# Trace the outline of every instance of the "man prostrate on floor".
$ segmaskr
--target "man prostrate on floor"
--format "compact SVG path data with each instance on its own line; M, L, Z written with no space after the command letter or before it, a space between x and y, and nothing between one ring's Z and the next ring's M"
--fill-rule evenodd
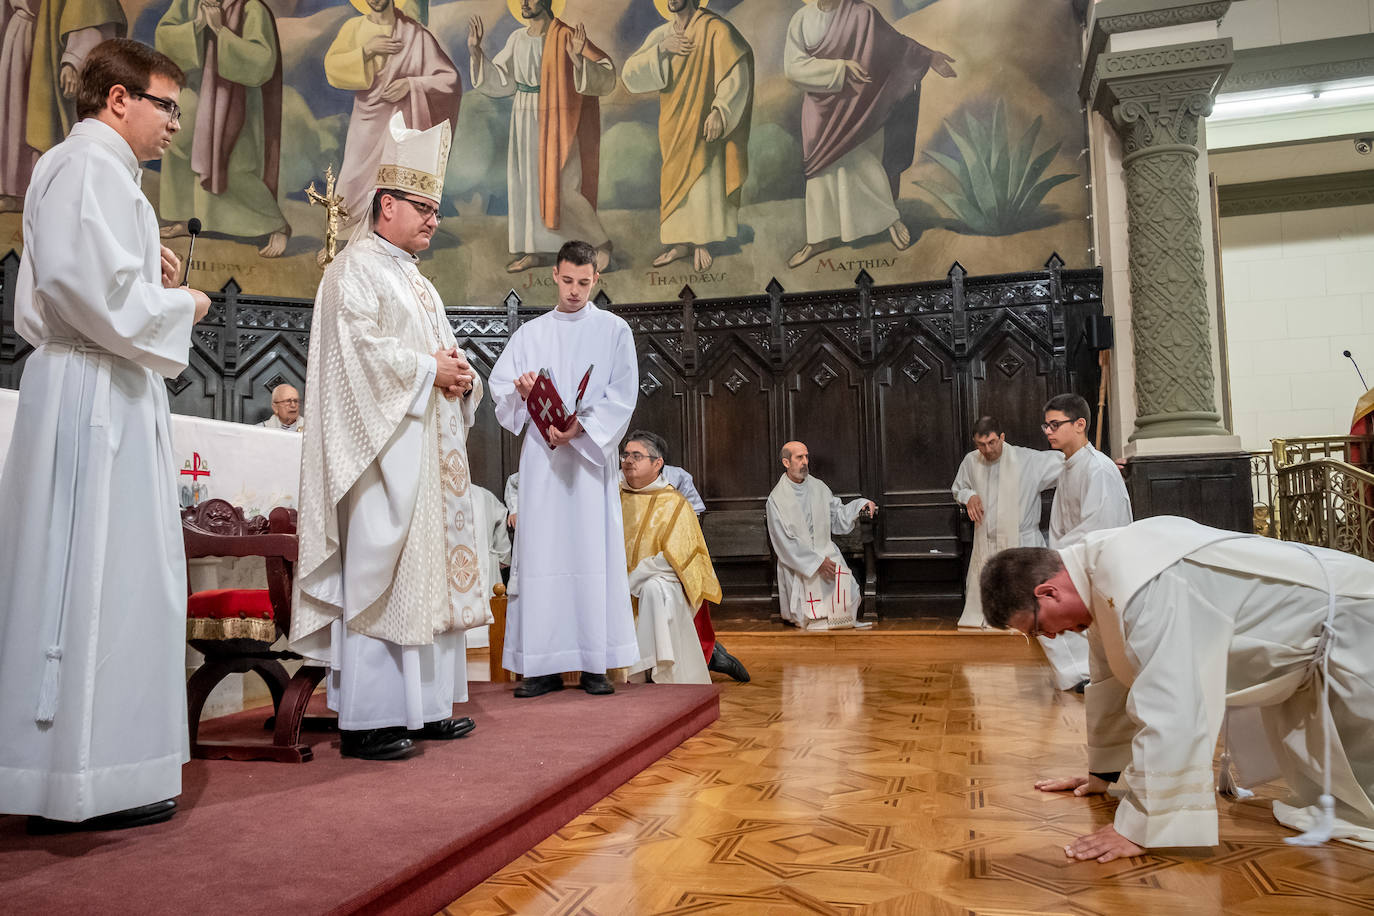
M1054 450L1045 451L1008 445L999 422L985 415L976 421L972 436L975 447L961 462L952 487L955 498L966 510L975 527L974 540L966 582L966 602L958 627L981 628L985 626L979 591L979 577L986 560L1000 550L1017 546L1045 546L1045 539L1040 529L1041 491L1055 486L1064 465L1064 455Z
M846 534L852 531L860 512L872 518L879 509L873 501L860 497L846 504L832 494L827 485L809 475L809 453L805 444L794 440L781 447L781 458L785 472L767 498L766 509L769 535L778 560L777 572L781 615L784 620L804 629L837 629L872 626L868 623L856 623L861 597L860 590L839 549L831 540L832 534Z
M1283 824L1309 833L1289 840L1307 846L1335 836L1374 850L1374 563L1339 552L1203 527L1184 518L1158 517L1089 536L1068 549L1015 548L990 559L980 582L988 624L1049 636L1088 629L1094 671L1086 696L1089 776L1037 781L1041 790L1102 793L1118 778L1123 795L1113 823L1064 847L1068 857L1106 862L1156 847L1209 846L1219 842L1212 760L1226 706L1258 706L1291 798L1274 804L1275 817ZM1324 810L1323 795L1334 801L1334 817Z
M175 100L185 76L169 58L133 40L115 39L98 44L85 61L77 97L79 124L36 163L23 214L24 249L14 298L16 331L34 346L23 373L14 432L0 487L0 812L31 815L29 832L131 827L171 818L181 786L181 766L189 759L184 661L186 584L165 378L175 378L187 365L193 324L205 316L211 303L204 293L182 288L176 255L160 245L155 213L139 187L140 162L160 158L178 128Z
M456 343L437 292L418 270L417 254L431 245L451 141L447 121L424 132L407 129L399 114L392 119L372 198L352 241L326 271L315 301L306 387L311 417L302 446L299 523L300 549L291 633L291 646L305 656L329 663L328 704L338 712L342 755L372 760L398 759L416 753L415 739L458 739L475 727L470 717L452 718L453 703L467 700L464 631L491 622L484 568L489 547L473 506L466 440L483 387Z
M705 540L690 501L663 477L666 443L659 435L638 429L630 434L621 453L621 496L630 591L635 600L640 661L630 668L629 674L646 671L655 683L710 683L709 668L745 683L750 679L746 669L715 640L708 602L720 603L722 595Z
M639 656L629 592L618 481L617 448L629 424L638 391L638 369L631 330L623 319L589 302L599 276L595 266L596 250L587 242L571 241L560 248L553 271L559 298L557 308L518 327L491 372L490 384L499 423L513 434L525 433L519 469L519 511L503 664L525 678L515 691L517 697L536 697L562 688L561 672L581 671L581 688L592 695L614 693L605 671L633 665ZM548 443L532 422L526 400L544 369L568 411L577 415L565 432L550 425Z
M1050 517L1049 546L1057 549L1075 545L1091 532L1128 525L1132 520L1130 501L1119 469L1112 460L1093 447L1086 434L1091 410L1085 399L1075 394L1060 394L1045 404L1042 428L1051 447L1063 453L1065 460L1055 491ZM1077 689L1080 693L1090 677L1087 641L1079 634L1070 632L1057 640L1039 639L1053 670L1057 688L1062 690Z

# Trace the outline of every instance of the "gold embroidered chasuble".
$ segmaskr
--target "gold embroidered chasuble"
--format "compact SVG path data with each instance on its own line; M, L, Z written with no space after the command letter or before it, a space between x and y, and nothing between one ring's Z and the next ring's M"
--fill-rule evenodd
M457 346L437 293L412 260L370 232L353 241L326 271L315 301L306 384L307 411L313 419L303 435L298 529L300 550L293 601L291 643L311 657L326 657L330 622L345 615L341 581L344 547L342 543L339 504L369 466L380 460L404 421L417 416L424 425L418 479L402 500L413 507L387 579L377 581L374 594L348 596L349 630L403 645L430 645L438 634L480 626L491 621L482 563L485 537L476 524L465 441L483 391L478 377L469 396L451 402L427 383L428 353Z

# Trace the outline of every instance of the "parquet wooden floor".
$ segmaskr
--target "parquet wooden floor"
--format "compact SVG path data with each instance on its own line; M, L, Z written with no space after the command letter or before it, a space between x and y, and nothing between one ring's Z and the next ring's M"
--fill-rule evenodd
M1337 843L1314 849L1290 847L1268 809L1278 787L1261 787L1257 799L1241 803L1220 800L1222 844L1216 848L1168 851L1102 865L1067 861L1063 843L1109 821L1116 802L1041 794L1030 787L1034 777L1084 771L1082 697L1054 691L1039 649L1005 634L866 634L785 640L765 635L722 634L722 641L747 664L755 680L746 686L723 681L721 719L443 911L452 916L670 914L1096 914L1337 914L1374 912L1374 853Z

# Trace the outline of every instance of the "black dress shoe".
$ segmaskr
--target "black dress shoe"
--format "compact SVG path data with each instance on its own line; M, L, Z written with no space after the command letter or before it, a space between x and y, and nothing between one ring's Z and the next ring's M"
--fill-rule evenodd
M341 741L340 748L342 756L370 760L394 760L407 758L417 753L419 749L407 735L405 729L400 727L390 727L367 730L340 730Z
M552 692L564 690L562 676L558 674L546 675L526 678L514 689L514 697L523 698L537 697Z
M164 822L172 817L178 807L174 798L160 801L103 815L77 822L54 820L32 815L27 822L28 835L52 835L83 831L106 831L132 828Z
M599 674L583 672L580 678L580 687L587 693L593 695L609 695L614 693L615 689L604 673Z
M464 737L475 729L475 723L470 717L461 717L425 723L422 729L409 731L408 736L413 740L451 740Z
M748 672L739 660L724 649L721 643L716 642L711 657L708 662L708 670L724 674L741 683L749 682L751 678Z

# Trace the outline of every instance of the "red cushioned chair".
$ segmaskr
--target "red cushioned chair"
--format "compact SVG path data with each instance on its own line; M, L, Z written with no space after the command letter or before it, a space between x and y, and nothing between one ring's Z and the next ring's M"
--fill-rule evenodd
M205 655L205 662L188 681L188 724L193 758L306 762L314 755L299 739L304 712L326 670L321 666L303 665L294 677L288 675L281 660L302 658L294 652L271 649L277 638L289 632L292 571L297 556L296 511L278 507L267 517L244 518L243 510L221 499L212 499L182 511L185 552L188 560L206 557L264 557L268 589L214 589L188 595L188 643ZM275 721L272 743L255 742L198 741L200 718L205 702L216 685L230 674L255 672L265 681L272 695Z

